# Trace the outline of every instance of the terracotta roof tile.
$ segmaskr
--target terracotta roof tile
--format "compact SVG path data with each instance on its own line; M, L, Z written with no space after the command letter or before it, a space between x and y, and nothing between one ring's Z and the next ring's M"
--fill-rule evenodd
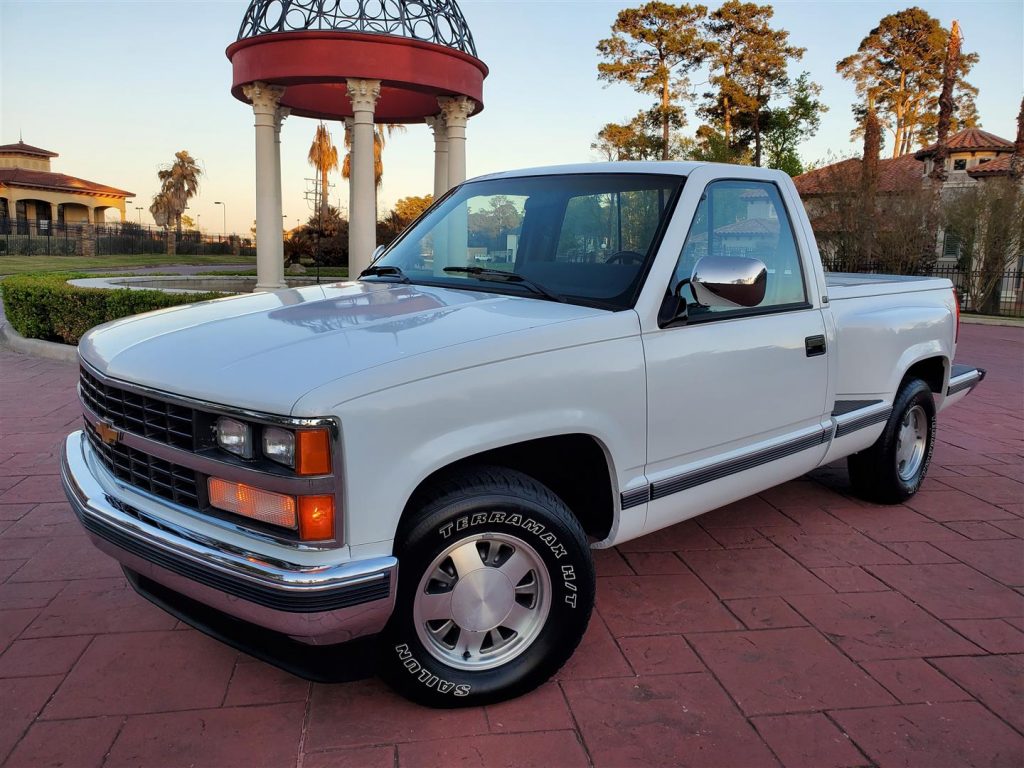
M961 131L948 138L947 144L950 151L997 151L1001 150L1012 151L1014 147L1013 142L977 128L969 128ZM923 159L934 154L936 150L937 144L933 144L916 152L915 157Z
M31 170L22 168L5 168L0 170L0 186L7 186L46 189L75 193L107 195L121 197L133 197L134 193L71 176L58 173Z
M860 158L851 158L800 175L794 178L795 185L802 196L811 196L831 193L837 184L856 184L860 178L861 162ZM878 192L883 193L893 193L920 188L923 176L923 165L914 155L908 154L897 158L881 159L879 165Z
M0 145L0 153L14 153L52 158L60 156L53 152L26 144L22 140L17 143L4 145Z
M1012 157L1012 154L1006 154L970 169L966 172L973 178L981 176L990 176L1009 175L1010 165L1010 161Z

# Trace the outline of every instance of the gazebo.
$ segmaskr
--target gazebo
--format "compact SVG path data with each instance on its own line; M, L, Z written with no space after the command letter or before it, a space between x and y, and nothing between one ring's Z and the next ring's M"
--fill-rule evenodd
M376 245L376 199L373 146L374 123L424 123L432 129L434 141L434 197L438 197L466 178L466 129L468 118L483 109L482 90L488 68L477 56L471 33L455 0L252 0L241 24L237 40L226 49L233 68L232 95L253 107L256 133L256 183L257 291L284 287L280 150L280 127L287 115L343 121L351 128L351 160L349 210L349 273L354 277L368 265Z

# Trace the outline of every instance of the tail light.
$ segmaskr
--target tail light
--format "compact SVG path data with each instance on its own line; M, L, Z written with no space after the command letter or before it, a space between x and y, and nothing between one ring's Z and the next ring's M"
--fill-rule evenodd
M958 343L960 324L960 302L959 297L955 289L953 289L954 302L955 306L955 337L954 342Z

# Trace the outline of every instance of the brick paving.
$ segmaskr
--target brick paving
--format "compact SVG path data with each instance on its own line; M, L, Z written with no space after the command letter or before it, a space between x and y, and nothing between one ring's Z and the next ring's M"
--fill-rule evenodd
M871 506L847 497L845 472L840 464L596 557L600 576L596 614L580 649L556 678L522 699L484 708L446 711L425 710L400 699L376 679L333 685L309 684L221 645L176 621L131 592L115 564L90 546L61 495L56 451L61 437L78 425L74 366L0 351L0 759L8 766L382 766L495 765L578 766L1021 766L1024 755L1024 329L974 325L962 328L959 359L989 368L989 379L964 402L940 417L940 442L923 492L899 508Z

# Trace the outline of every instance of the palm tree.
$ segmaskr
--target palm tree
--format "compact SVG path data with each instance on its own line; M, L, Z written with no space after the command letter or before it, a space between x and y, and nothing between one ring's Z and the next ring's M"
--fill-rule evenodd
M374 163L375 187L379 189L382 183L383 170L382 153L386 143L385 132L389 140L397 132L406 132L406 126L399 124L384 124L380 126L374 125ZM344 179L349 179L351 174L351 130L346 126L344 143L346 151L342 166L342 175Z
M308 163L317 170L320 181L320 206L321 220L326 219L328 204L328 175L330 171L338 169L338 152L325 125L321 122L317 129L316 133L308 153Z
M175 161L169 166L158 171L158 177L162 184L161 192L166 195L170 208L169 212L173 219L177 231L181 231L181 217L187 206L188 201L197 194L199 186L199 179L203 172L194 158L187 151L183 150L175 153Z
M199 179L203 172L194 158L185 150L175 153L175 161L170 165L158 170L158 178L161 183L161 189L154 196L150 209L158 225L168 230L173 224L177 233L181 232L181 218L187 206L188 201L198 193ZM168 235L167 253L174 256L176 249L175 237Z

